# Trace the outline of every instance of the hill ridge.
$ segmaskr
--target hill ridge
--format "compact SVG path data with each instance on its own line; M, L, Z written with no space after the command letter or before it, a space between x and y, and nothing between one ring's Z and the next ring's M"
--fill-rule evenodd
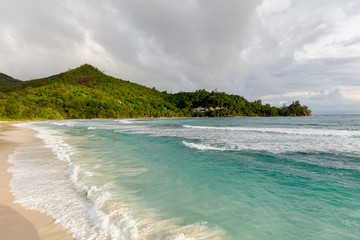
M84 64L74 69L70 69L65 72L43 78L26 81L14 81L0 87L0 119L12 120L41 119L71 119L100 118L175 117L217 117L240 116L306 116L311 114L310 110L296 101L289 106L280 108L273 107L268 104L263 105L260 99L251 103L241 96L212 91L198 90L194 92L181 92L173 94L158 91L154 89L107 75L95 67L89 64Z
M20 80L18 80L10 76L0 72L0 86L2 86L13 83L18 82L20 82Z

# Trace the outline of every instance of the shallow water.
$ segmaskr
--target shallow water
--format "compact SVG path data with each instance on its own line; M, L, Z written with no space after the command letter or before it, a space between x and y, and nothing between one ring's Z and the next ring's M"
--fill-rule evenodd
M49 122L25 124L39 132L37 136L44 142L35 146L19 148L10 160L15 165L9 169L14 175L11 185L17 201L27 207L39 209L46 212L71 232L76 239L340 239L360 239L360 115L348 116L321 116L301 118L191 118L159 119L84 120Z

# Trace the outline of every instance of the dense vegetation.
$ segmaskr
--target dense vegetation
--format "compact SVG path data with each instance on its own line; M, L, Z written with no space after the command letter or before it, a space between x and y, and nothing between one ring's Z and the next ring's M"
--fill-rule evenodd
M108 76L90 65L86 64L78 68L46 78L28 81L18 81L4 74L0 74L0 119L6 120L43 119L74 119L97 118L174 117L209 116L213 117L218 116L299 116L311 115L311 111L297 101L289 106L280 108L272 107L268 104L263 105L260 100L250 102L240 96L217 92L208 92L204 90L199 90L195 92L183 92L172 94L155 90L144 86Z
M1 73L0 74L0 88L3 88L8 85L18 82L20 82L20 81L13 78L5 74Z

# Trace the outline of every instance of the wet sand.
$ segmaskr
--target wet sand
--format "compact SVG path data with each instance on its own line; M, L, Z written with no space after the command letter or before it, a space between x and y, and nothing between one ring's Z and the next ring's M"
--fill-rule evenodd
M22 240L26 239L33 240L69 240L73 239L69 233L64 229L58 225L47 215L36 210L30 210L23 208L20 204L14 203L14 197L10 191L9 183L12 177L12 176L7 170L11 165L7 162L8 158L15 150L19 146L31 144L35 139L35 131L29 129L12 126L12 123L0 122L0 239L13 240Z

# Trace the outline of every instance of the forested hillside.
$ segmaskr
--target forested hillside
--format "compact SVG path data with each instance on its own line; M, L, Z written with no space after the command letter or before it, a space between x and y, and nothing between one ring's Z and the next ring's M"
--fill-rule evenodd
M8 85L11 84L18 82L20 82L20 81L13 78L5 74L1 73L0 74L0 88L3 88Z
M300 116L310 115L311 111L297 101L287 107L278 108L262 104L260 100L251 103L241 96L217 92L208 92L204 90L199 90L195 92L183 92L171 94L119 79L108 76L90 65L86 64L78 68L50 77L28 81L18 81L4 74L0 74L0 119L4 120L67 119L108 118L166 117L219 116Z

